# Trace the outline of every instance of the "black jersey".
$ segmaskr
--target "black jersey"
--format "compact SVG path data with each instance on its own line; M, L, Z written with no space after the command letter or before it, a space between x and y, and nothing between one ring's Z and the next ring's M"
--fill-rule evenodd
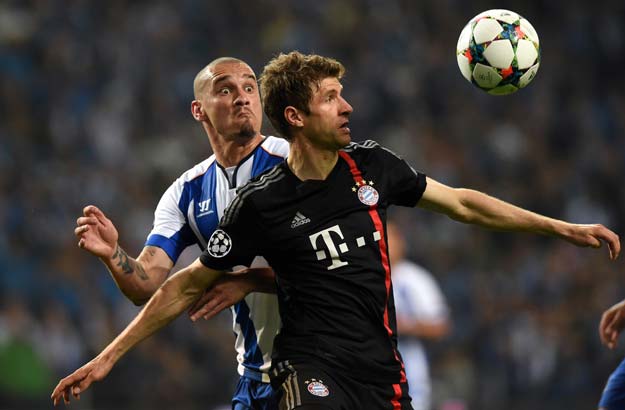
M214 269L224 269L237 265L248 265L256 255L263 255L275 271L282 327L274 342L273 361L321 360L332 367L372 381L395 383L405 379L401 359L396 349L396 323L385 228L386 210L389 205L415 206L423 194L426 184L425 175L414 171L406 162L373 141L367 141L360 144L352 143L339 152L338 162L325 180L299 180L284 162L253 180L241 190L231 204L201 257L202 264Z

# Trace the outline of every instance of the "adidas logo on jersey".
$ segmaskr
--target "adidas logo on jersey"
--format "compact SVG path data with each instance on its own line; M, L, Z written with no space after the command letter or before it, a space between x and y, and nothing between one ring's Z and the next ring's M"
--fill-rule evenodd
M294 217L291 223L291 228L295 228L310 222L310 218L305 217L301 212L297 212Z

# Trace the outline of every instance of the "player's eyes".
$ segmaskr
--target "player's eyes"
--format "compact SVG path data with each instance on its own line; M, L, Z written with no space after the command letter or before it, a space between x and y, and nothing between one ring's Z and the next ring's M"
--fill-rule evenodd
M254 91L254 87L252 86L247 86L244 88L246 92L250 93Z
M220 88L219 93L223 95L227 95L230 94L230 89L225 87L221 89Z

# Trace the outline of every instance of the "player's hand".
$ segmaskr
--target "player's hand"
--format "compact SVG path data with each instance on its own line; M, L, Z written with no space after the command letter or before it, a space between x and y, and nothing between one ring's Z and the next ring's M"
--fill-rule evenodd
M611 230L600 224L590 224L586 225L574 225L574 229L570 233L566 239L570 242L578 246L600 248L603 242L607 244L609 251L610 259L614 260L618 257L621 248L619 236Z
M80 394L86 390L93 382L102 380L111 371L112 364L98 356L70 375L62 379L55 388L51 395L55 407L62 398L65 404L70 404L70 395L73 395L75 399L80 399Z
M599 327L599 333L602 343L611 349L615 348L617 343L619 334L625 326L625 300L624 300L614 305L605 311L602 316Z
M212 318L222 311L244 299L245 296L252 291L252 285L246 280L245 275L235 274L227 274L216 280L192 306L188 312L191 319L194 322L201 318L208 320Z
M78 246L86 250L99 257L104 259L112 257L116 249L118 238L118 232L113 224L100 209L90 204L83 209L83 216L77 219L77 226L74 231L78 239Z

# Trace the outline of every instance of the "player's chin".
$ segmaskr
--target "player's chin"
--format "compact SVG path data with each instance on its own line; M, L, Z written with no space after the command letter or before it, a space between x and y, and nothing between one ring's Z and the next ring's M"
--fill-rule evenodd
M239 137L246 138L251 138L257 134L258 132L255 128L253 123L249 120L244 122L241 126L239 130Z
M351 133L349 129L350 128L342 127L344 128L340 128L340 131L337 139L338 141L342 147L348 145L351 141Z

